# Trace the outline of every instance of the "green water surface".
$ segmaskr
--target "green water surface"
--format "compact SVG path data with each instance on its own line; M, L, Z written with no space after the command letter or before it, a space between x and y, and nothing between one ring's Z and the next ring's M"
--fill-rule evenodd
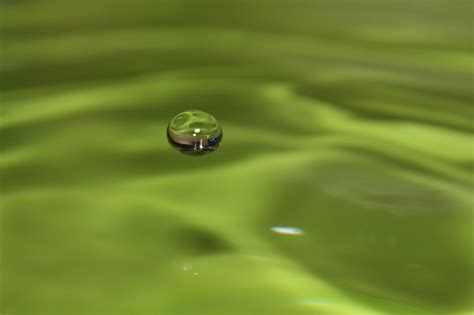
M0 0L1 51L0 68L1 99L0 214L0 315L146 315L473 314L473 180L472 103L473 97L472 2L436 0L205 0L99 0ZM219 151L196 159L171 149L166 138L166 126L175 115L189 109L200 109L218 117L226 138ZM275 226L297 228L298 234L275 233Z

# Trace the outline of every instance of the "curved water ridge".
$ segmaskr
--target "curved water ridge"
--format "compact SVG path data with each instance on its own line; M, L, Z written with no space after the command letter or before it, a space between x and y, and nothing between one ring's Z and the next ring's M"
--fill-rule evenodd
M472 310L472 90L469 1L395 1L382 6L376 0L335 2L321 1L135 1L133 8L124 1L34 1L10 1L0 4L3 40L0 83L2 90L0 177L1 181L1 313L46 315L145 314L421 314L465 312ZM215 115L225 130L225 142L217 152L195 160L170 149L165 135L168 122L178 113L195 108Z

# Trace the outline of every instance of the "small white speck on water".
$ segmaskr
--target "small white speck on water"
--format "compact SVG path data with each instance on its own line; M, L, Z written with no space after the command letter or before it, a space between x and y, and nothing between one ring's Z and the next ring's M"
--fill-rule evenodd
M294 227L276 226L271 228L271 231L275 233L280 234L294 236L300 236L304 234L303 230L300 228Z

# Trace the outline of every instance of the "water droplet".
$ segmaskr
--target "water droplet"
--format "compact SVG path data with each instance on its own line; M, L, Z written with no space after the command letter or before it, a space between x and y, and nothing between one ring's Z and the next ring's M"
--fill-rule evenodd
M211 115L205 112L197 110L189 110L179 114L172 119L167 128L167 134L168 140L172 147L185 154L193 156L201 156L213 152L219 148L223 135L222 128L217 120Z

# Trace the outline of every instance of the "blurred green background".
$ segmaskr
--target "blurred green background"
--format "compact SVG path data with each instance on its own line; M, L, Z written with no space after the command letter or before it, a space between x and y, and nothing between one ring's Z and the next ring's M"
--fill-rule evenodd
M166 0L67 0L4 0L0 2L1 50L1 152L0 315L157 315L471 314L473 305L473 181L472 102L473 98L472 1L468 0L285 0ZM224 129L224 144L215 154L197 158L182 155L169 147L165 134L167 122L177 113L192 108L206 111L217 117ZM271 232L275 225L300 228L302 235L287 235Z

